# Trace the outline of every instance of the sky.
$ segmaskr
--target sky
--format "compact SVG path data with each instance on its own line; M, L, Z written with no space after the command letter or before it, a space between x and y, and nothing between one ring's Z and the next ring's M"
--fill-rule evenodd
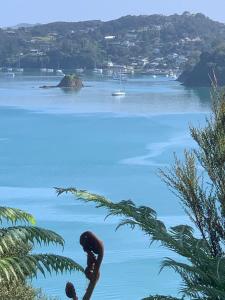
M0 26L9 26L21 23L47 23L55 21L67 21L100 20L108 20L115 19L128 14L135 15L145 14L146 15L158 13L167 15L175 13L181 13L185 11L189 11L193 13L199 12L203 13L211 18L225 23L225 0L5 0L0 0Z

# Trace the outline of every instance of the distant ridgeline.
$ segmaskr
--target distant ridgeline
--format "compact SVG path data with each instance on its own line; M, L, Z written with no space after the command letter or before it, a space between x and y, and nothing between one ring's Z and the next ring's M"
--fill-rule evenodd
M225 85L225 44L222 44L213 50L209 52L203 52L200 56L199 62L193 66L187 64L187 69L182 73L178 80L182 82L185 86L210 86L215 79L216 79L218 86L222 86Z
M225 25L210 19L202 14L191 14L186 12L181 15L176 14L169 16L158 15L142 16L127 16L111 21L103 22L98 20L81 22L58 22L42 25L36 25L31 27L9 28L0 29L0 67L45 68L65 69L80 68L92 69L95 67L101 67L110 62L119 65L129 65L135 68L144 70L151 69L172 69L183 70L188 61L193 66L199 59L199 55L204 51L208 51L225 40Z

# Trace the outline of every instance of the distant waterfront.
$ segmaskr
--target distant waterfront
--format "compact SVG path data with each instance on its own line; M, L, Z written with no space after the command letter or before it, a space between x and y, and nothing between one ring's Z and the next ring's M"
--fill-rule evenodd
M102 76L85 75L83 79L87 87L77 93L72 91L66 92L60 89L48 90L38 89L41 85L57 83L61 77L27 73L11 79L0 76L0 197L3 205L19 207L30 211L37 217L38 225L58 231L66 238L66 245L64 253L83 263L85 259L78 242L80 232L89 229L94 231L105 241L106 254L102 272L102 278L92 299L135 300L153 293L161 293L174 294L178 282L174 273L164 272L158 277L159 264L162 257L169 255L165 250L154 245L149 248L149 241L139 232L131 233L128 228L115 232L115 218L104 222L104 212L74 201L70 198L57 199L52 186L75 186L103 194L115 200L131 198L137 202L153 206L168 224L183 223L183 212L176 199L159 180L155 174L158 167L164 167L171 163L174 150L181 156L184 147L194 147L188 133L189 123L200 124L210 109L209 89L186 89L177 82L166 77L138 76L130 77L122 84L128 96L121 98L113 98L110 93L118 88L119 82ZM86 282L80 274L68 275L49 278L39 278L35 285L43 287L48 294L66 299L64 295L64 285L67 280L72 280L80 289L86 287Z
M13 68L24 68L61 69L68 68L89 69L87 70L106 68L114 69L120 66L127 71L138 73L142 72L151 74L165 72L171 70L179 72L193 67L198 61L202 51L211 51L215 44L223 43L225 35L225 25L212 20L203 14L199 13L192 13L185 11L180 15L176 14L170 15L158 15L160 14L133 16L129 15L110 21L91 20L84 22L57 22L46 24L38 24L28 27L1 28L0 33L1 46L0 57L0 67Z

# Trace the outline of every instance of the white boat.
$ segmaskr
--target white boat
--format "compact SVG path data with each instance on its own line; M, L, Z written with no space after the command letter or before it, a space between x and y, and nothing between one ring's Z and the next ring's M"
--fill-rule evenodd
M8 73L9 72L12 72L14 70L11 68L7 68Z
M120 84L120 89L112 93L112 96L117 96L122 97L126 95L125 91L122 90L122 75L120 72L119 76Z
M15 71L19 73L23 73L24 71L24 69L22 68L16 68Z
M113 91L112 96L121 96L119 97L124 96L127 94L123 91L119 90L114 92Z
M65 76L65 75L61 69L57 69L59 70L56 70L56 75L59 76Z
M121 81L119 80L123 81L127 81L127 76L126 75L121 73L122 74L114 73L113 76L113 80L117 80Z
M78 73L83 73L84 71L84 69L82 68L78 68L74 70Z
M5 72L5 76L8 78L14 78L15 77L15 73L11 72L7 72L6 74Z
M43 72L47 72L47 68L41 68L40 71Z
M93 73L98 74L102 74L103 73L103 69L99 68L94 68L93 71Z
M169 77L174 78L172 79L177 79L178 77L176 73L171 70L169 73Z
M53 73L54 71L54 69L48 68L47 71L49 73Z

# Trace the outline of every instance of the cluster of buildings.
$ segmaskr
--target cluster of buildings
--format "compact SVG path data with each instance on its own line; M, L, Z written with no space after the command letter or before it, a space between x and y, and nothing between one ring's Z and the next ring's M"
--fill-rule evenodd
M156 25L152 25L148 26L143 26L139 28L113 34L103 35L101 39L96 41L101 47L105 47L105 51L109 54L107 60L97 67L112 71L119 69L127 73L134 73L136 72L148 74L168 73L172 70L176 72L180 72L192 54L192 50L199 49L199 45L202 41L200 37L188 37L188 36L172 42L172 48L168 50L165 40L161 36L162 26ZM27 57L39 58L40 60L48 55L49 51L57 49L57 50L62 50L58 47L64 43L59 41L67 39L67 44L69 44L70 40L76 45L76 37L79 35L84 35L86 39L90 36L90 41L97 27L90 27L77 30L68 30L66 35L59 34L58 32L49 32L45 35L41 36L40 35L34 36L27 34L28 39L23 40L24 48L23 52L20 51L16 57L20 60ZM129 52L129 58L124 64L117 61L115 57L113 57L111 49L119 47L117 49L124 48ZM17 30L5 29L5 33L12 36L17 34ZM29 29L23 29L26 31L30 33ZM167 23L164 27L169 26Z

